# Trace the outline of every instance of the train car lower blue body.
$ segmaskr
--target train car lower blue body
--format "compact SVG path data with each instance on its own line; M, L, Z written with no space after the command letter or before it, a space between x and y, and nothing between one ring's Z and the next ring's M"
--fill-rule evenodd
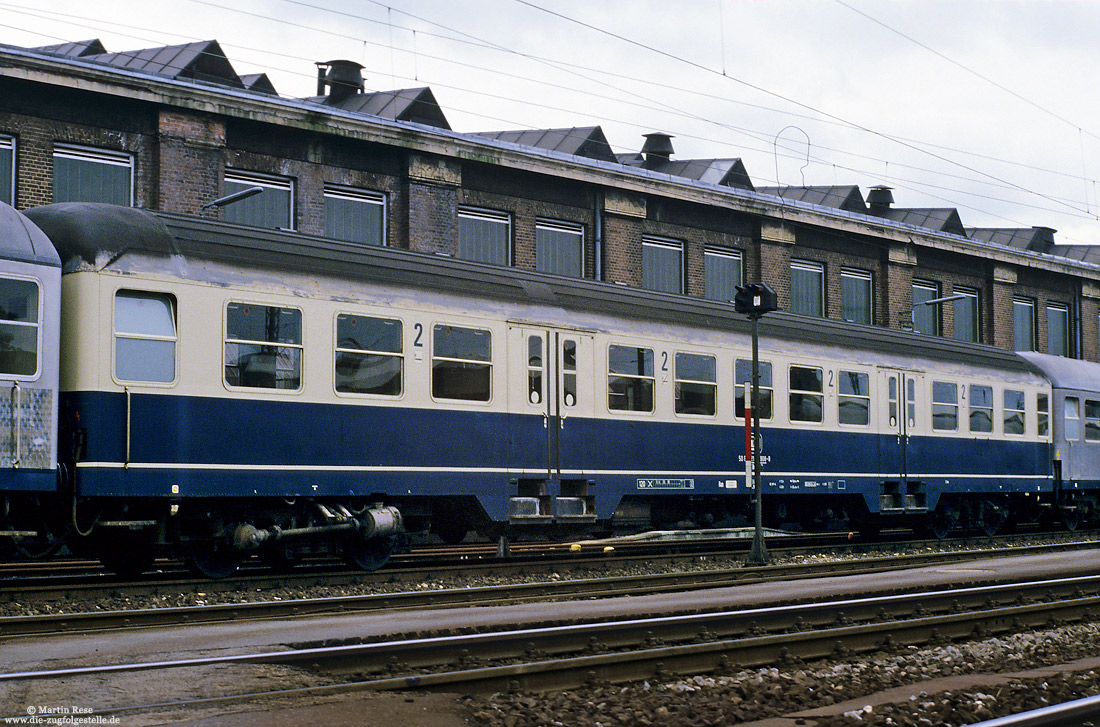
M84 429L84 454L78 465L78 492L81 496L174 498L321 497L418 497L466 495L477 497L491 520L506 521L508 497L516 495L516 480L545 478L553 489L560 479L589 480L598 518L609 518L623 497L746 496L742 427L708 423L569 417L550 448L543 416L398 407L358 403L351 405L133 394L86 392L63 395L63 411L70 428ZM884 483L900 480L903 470L910 480L919 481L929 511L943 493L1046 493L1052 489L1050 444L961 437L910 438L903 465L896 434L765 428L762 475L766 494L797 496L861 496L870 512L878 512Z

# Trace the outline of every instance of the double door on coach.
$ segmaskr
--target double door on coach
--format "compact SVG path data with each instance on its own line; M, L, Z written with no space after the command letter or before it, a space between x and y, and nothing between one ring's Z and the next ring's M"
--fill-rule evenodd
M593 337L589 333L559 328L516 324L509 327L509 405L512 472L510 484L509 515L510 522L538 524L591 522L596 518L594 484L584 473L591 467L597 437L592 418L595 394Z
M880 369L879 393L884 421L884 436L880 438L880 470L884 478L880 495L880 511L884 514L918 514L926 511L924 483L915 463L919 461L919 443L914 437L918 430L919 397L924 385L923 376L917 372L895 369Z

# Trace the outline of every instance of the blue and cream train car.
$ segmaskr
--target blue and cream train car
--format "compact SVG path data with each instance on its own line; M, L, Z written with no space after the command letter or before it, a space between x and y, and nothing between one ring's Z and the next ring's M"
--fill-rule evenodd
M107 205L61 204L26 212L56 245L62 267L60 392L62 496L57 509L72 513L68 529L92 542L106 565L121 572L141 571L160 545L178 550L208 576L228 573L243 555L255 551L277 566L292 562L302 544L319 541L342 548L352 562L371 569L385 560L399 531L429 529L452 541L471 531L630 531L688 521L698 525L743 522L750 503L745 481L742 388L752 366L748 322L728 304L383 248ZM769 523L870 529L892 522L943 532L955 527L997 528L1010 516L1089 515L1097 500L1096 458L1083 457L1070 485L1050 377L1039 362L1000 349L776 312L762 324L762 472ZM1097 413L1081 394L1081 448L1092 452ZM1094 382L1100 366L1077 362Z
M58 371L61 270L60 261L49 239L26 216L0 203L0 517L0 530L23 552L39 556L56 549L60 540L39 534L55 532L58 520L63 523L67 516L59 512L56 503L59 483L57 439Z

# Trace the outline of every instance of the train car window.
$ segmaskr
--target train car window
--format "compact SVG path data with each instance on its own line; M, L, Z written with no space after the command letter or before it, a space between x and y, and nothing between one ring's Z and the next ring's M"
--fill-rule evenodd
M870 404L869 377L867 373L840 370L838 374L839 391L838 402L838 419L840 424L859 425L868 426L870 419ZM892 385L896 387L896 379L891 379Z
M437 323L433 328L432 373L432 397L442 399L488 402L491 396L492 345L490 331Z
M176 301L173 295L138 291L118 291L115 296L114 315L115 377L121 381L137 381L167 383L176 380L176 344L177 340Z
M1064 438L1068 441L1076 441L1080 439L1080 420L1079 399L1076 397L1070 397L1066 396L1064 400Z
M908 425L911 429L916 426L916 381L912 378L907 378L906 382L907 400L907 411Z
M1086 441L1100 441L1100 401L1085 399L1085 437Z
M758 415L761 420L772 419L772 394L773 390L772 377L772 366L770 362L759 361L759 393L760 411ZM735 363L735 417L744 419L745 404L744 397L744 383L751 383L752 377L752 359L737 359Z
M563 340L562 345L562 382L563 396L562 403L567 407L575 407L578 403L577 374L577 342L573 340Z
M992 432L993 412L993 402L992 387L972 384L969 388L969 428L971 432L985 433Z
M791 366L789 372L789 417L791 421L813 422L819 423L823 421L823 410L824 406L822 369L814 367Z
M301 388L302 335L302 312L297 309L237 302L227 304L227 318L224 369L225 382L231 386L288 390L297 390Z
M20 376L34 376L38 373L39 349L39 284L31 280L0 278L0 370L0 374Z
M1038 394L1037 401L1037 432L1039 436L1047 436L1049 432L1049 399L1047 394Z
M545 399L543 384L544 379L543 356L543 347L544 341L541 335L528 336L528 361L527 365L528 375L528 399L531 404L541 404Z
M612 344L609 348L608 399L609 410L624 411L653 412L654 408L654 390L655 384L652 349Z
M949 431L958 430L958 399L957 384L945 382L933 382L932 401L932 426L934 430Z
M675 409L677 414L685 414L714 416L716 412L717 393L716 372L716 361L714 356L685 353L677 353L675 357Z
M403 328L401 320L369 317L350 314L339 314L336 319L335 388L340 393L369 394L387 396L401 396L403 389Z
M1021 435L1026 433L1026 417L1024 392L1016 390L1005 389L1003 393L1003 425L1005 434Z

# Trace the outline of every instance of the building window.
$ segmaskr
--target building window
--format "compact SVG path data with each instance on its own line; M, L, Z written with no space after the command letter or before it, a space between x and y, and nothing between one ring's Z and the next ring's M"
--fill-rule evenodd
M1036 350L1035 327L1035 301L1025 298L1013 298L1014 339L1014 350L1021 351L1032 351Z
M977 290L955 287L954 294L966 296L953 302L954 326L954 336L957 340L973 342L979 342L979 321L978 294Z
M133 157L129 154L89 148L58 145L53 152L53 202L97 202L128 206L133 205Z
M584 249L583 226L546 221L536 221L535 230L536 260L536 271L577 278L583 277L583 257Z
M993 431L993 398L992 387L984 385L973 385L969 385L969 432L988 433Z
M491 386L492 352L490 331L443 324L436 324L433 329L432 370L432 394L433 398L485 402L491 399Z
M302 335L302 312L297 309L237 302L227 304L224 374L226 383L230 386L287 390L301 389Z
M759 361L759 399L760 409L758 416L761 420L772 419L772 366L770 362ZM752 377L752 359L737 359L735 363L735 417L744 418L745 405L744 388L747 382L751 387Z
M342 393L367 394L387 396L400 396L403 389L403 354L402 321L394 319L378 318L348 314L338 314L336 321L335 376L335 390Z
M1069 315L1067 305L1051 303L1047 305L1047 323L1048 335L1047 346L1049 354L1067 357L1070 355L1069 340Z
M847 321L863 324L872 324L872 277L870 271L843 269L841 273L842 318Z
M271 229L294 229L293 182L290 178L282 178L234 170L226 170L224 180L224 190L226 195L237 193L253 187L260 187L263 191L259 194L222 207L223 219L233 223Z
M932 401L932 425L934 430L955 431L958 427L958 400L957 385L953 383L941 382L933 382Z
M33 377L37 375L39 366L39 341L40 299L38 283L32 280L0 277L0 374L23 377Z
M115 359L115 377L121 381L138 381L167 383L176 379L176 348L177 334L175 297L167 294L136 291L119 291L115 297L114 321Z
M678 242L654 239L642 239L642 287L651 290L672 293L682 294L684 289L683 262L683 245Z
M385 245L386 205L386 198L384 194L358 189L326 185L324 191L325 223L325 236L335 239L360 243L367 245Z
M938 283L914 280L912 284L912 297L913 301L912 318L914 332L930 335L940 335L940 310L939 305L925 305L926 301L934 300L940 297L940 289Z
M823 380L821 368L809 367L791 366L789 374L789 416L791 421L812 422L819 423L823 421Z
M716 378L716 361L714 356L685 353L677 353L675 357L675 405L676 413L712 416L716 414L717 389Z
M838 374L839 389L838 404L838 420L840 424L859 425L866 426L869 422L870 397L869 386L869 377L867 373L840 370Z
M742 257L740 251L710 248L706 248L704 252L704 294L706 298L714 300L732 301L736 294L736 288L742 284Z
M791 280L791 312L806 315L820 317L824 317L824 269L823 264L805 261L792 261L790 274Z
M459 209L458 216L457 258L504 266L511 264L511 219L508 214L483 210Z
M1004 433L1012 435L1022 435L1026 433L1026 423L1025 396L1023 391L1005 389L1003 393L1003 417Z
M622 411L652 412L654 408L654 388L655 384L652 349L632 346L610 345L608 356L608 410Z
M15 138L0 135L0 201L10 205L14 207Z
M1064 400L1064 439L1068 441L1078 441L1080 438L1080 419L1079 398L1066 396Z

